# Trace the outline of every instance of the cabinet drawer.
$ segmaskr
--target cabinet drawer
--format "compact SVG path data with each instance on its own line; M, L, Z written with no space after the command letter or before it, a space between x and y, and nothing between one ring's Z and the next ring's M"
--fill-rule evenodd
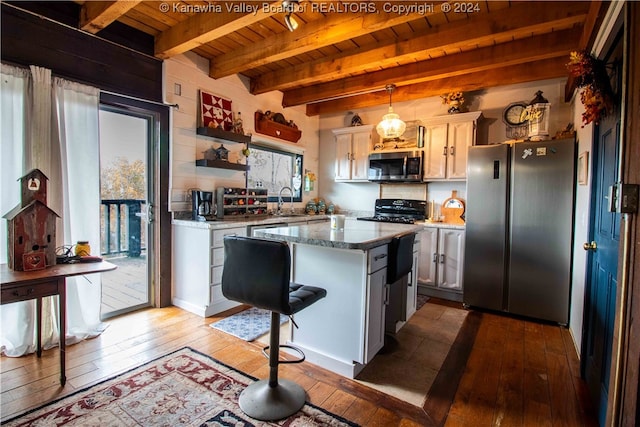
M2 302L5 303L27 300L45 296L57 295L57 283L53 280L52 282L42 283L25 286L3 287L1 294Z
M223 245L224 236L231 235L246 236L246 227L238 227L234 228L225 229L217 230L212 230L212 237L213 247L222 247Z
M212 277L211 275L212 284L221 284L223 268L223 266L214 266L216 267L212 267Z
M369 250L368 259L368 273L372 273L381 269L387 266L388 258L388 245L382 245Z
M211 286L211 303L218 303L222 301L226 300L222 292L222 289L221 284L219 284Z
M224 263L224 248L220 247L221 248L215 248L212 250L212 254L211 265L214 266L222 266Z

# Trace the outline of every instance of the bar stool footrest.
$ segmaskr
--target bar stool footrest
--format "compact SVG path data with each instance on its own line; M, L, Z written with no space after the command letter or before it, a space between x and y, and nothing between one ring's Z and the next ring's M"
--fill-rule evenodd
M301 363L305 360L306 357L303 351L296 347L291 345L284 344L280 344L278 348L287 348L293 350L298 353L300 357L294 360L288 360L278 359L278 364L282 364ZM268 351L270 348L270 346L265 346L262 350L262 354L269 359L269 355Z

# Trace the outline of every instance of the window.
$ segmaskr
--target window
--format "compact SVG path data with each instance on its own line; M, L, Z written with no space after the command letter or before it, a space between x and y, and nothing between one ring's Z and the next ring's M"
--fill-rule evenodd
M249 169L247 173L247 188L266 188L268 191L268 200L271 202L277 202L279 191L284 187L288 187L292 189L294 202L302 202L302 173L303 157L302 155L279 150L260 145L250 144L249 148L250 152L247 162ZM289 192L284 192L283 196L289 196Z

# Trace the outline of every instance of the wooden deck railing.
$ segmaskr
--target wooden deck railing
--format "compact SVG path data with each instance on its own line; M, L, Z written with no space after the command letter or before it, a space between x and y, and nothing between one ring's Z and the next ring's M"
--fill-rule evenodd
M146 248L143 247L145 242L143 225L141 218L143 215L142 205L146 203L144 200L124 199L103 199L101 202L101 255L118 255L125 254L131 257L139 257Z

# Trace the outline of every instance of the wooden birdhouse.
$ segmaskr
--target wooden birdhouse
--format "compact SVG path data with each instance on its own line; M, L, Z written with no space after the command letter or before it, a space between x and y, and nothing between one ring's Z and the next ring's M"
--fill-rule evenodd
M21 203L3 216L8 222L8 267L14 270L21 271L36 270L55 265L56 261L55 247L56 243L56 219L58 215L47 206L47 183L48 179L39 169L34 169L20 179L21 191Z

